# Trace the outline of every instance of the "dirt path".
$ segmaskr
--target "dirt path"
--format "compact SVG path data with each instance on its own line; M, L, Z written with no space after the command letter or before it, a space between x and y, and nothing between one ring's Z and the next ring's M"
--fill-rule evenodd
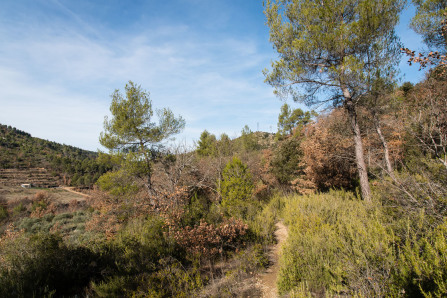
M63 189L69 192L77 194L83 196L85 198L89 197L89 195L79 192L78 192L74 190L73 189L72 187L68 187L60 186L59 188Z
M269 254L269 258L271 265L266 271L265 273L261 275L259 279L260 285L263 293L262 297L266 298L270 298L279 297L278 294L276 283L279 271L279 259L281 251L282 246L286 239L288 235L288 231L286 227L281 221L276 224L277 229L275 232L275 236L277 240L277 244L273 246Z

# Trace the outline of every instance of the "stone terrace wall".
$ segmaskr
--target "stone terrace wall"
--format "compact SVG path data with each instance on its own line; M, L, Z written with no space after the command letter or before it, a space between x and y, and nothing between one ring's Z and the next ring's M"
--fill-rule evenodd
M32 184L33 187L46 188L57 187L62 184L61 178L58 176L54 176L45 169L43 168L32 168L28 169L0 169L0 185L11 186L19 186L22 184Z

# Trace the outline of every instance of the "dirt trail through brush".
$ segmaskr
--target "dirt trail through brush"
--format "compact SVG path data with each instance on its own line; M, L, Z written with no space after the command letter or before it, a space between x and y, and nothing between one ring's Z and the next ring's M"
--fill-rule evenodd
M83 196L84 198L88 198L89 196L89 195L76 191L71 187L67 187L61 186L59 188L63 189L69 192L77 194Z
M263 294L262 297L267 298L271 298L278 297L278 290L276 284L277 279L280 267L279 266L279 259L282 246L286 239L288 235L288 231L286 227L281 221L276 224L275 238L276 236L277 243L274 245L272 247L269 254L270 267L266 271L266 272L259 277L260 286Z

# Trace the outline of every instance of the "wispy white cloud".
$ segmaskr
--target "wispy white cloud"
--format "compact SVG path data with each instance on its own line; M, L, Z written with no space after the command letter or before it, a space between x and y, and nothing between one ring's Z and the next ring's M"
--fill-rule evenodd
M231 26L238 1L226 6L228 1L178 0L170 6L181 6L183 10L175 16L169 11L144 12L134 7L132 18L136 14L140 21L137 25L125 17L125 12L101 13L109 19L95 18L95 2L39 1L35 0L29 8L17 1L10 1L12 9L17 12L15 17L8 18L8 10L0 12L0 104L0 123L9 124L30 132L36 136L93 150L99 147L98 138L110 101L109 95L116 89L122 89L128 80L134 81L150 92L155 107L168 107L185 118L187 125L185 131L177 138L191 143L205 129L217 135L225 132L232 137L237 136L246 123L255 131L258 125L261 130L274 131L282 102L275 98L271 88L263 82L262 69L269 66L275 55L264 33L268 31L261 16L256 26L264 28L263 34L246 32L251 11L247 11L247 18L238 10L239 27ZM162 5L155 1L145 5ZM170 18L166 20L163 13L169 14ZM263 10L260 2L256 9ZM108 0L102 5L110 5Z
M53 26L31 22L9 32L7 27L0 31L0 36L5 37L7 42L0 45L0 74L7 79L1 82L0 93L0 122L17 126L40 137L95 150L99 145L97 139L102 128L103 116L108 113L109 95L116 88L122 89L127 80L132 80L151 92L155 107L170 107L176 114L180 114L187 120L187 127L180 137L188 140L197 139L204 129L220 133L239 131L247 123L254 129L257 122L262 123L265 130L274 123L281 103L275 99L269 87L262 82L261 69L266 65L269 58L261 43L257 40L227 36L220 38L204 38L195 30L184 24L161 26L137 32L115 33L111 30L100 32L58 1L53 1L70 20L53 22Z

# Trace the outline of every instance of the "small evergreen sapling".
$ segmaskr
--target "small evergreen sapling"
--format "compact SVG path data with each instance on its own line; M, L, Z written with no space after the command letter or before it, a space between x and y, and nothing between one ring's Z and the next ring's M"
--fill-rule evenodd
M250 202L252 198L253 189L254 187L251 174L247 166L243 164L241 160L236 157L234 157L226 166L223 171L220 186L220 193L222 197L221 205L226 208L228 213L233 216L244 217L248 208L250 207Z

